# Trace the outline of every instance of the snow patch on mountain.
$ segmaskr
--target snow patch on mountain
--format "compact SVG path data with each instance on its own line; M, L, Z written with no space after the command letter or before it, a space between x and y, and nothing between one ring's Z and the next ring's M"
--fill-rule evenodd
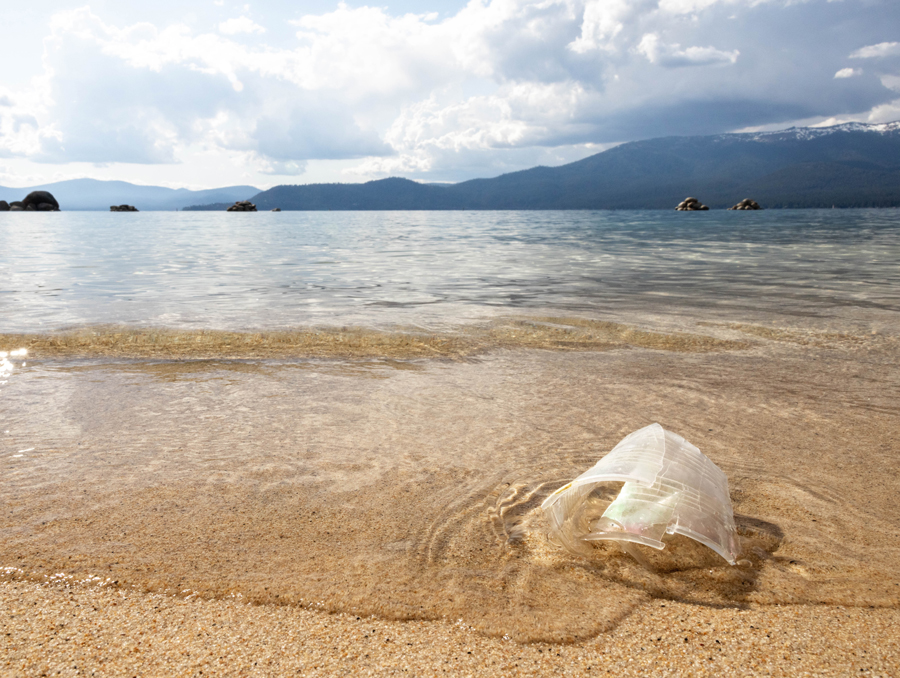
M786 141L792 140L806 141L839 133L857 133L861 132L888 135L900 133L900 121L873 124L856 122L851 122L825 127L793 127L785 130L760 132L721 134L714 137L715 141L738 141L757 142Z

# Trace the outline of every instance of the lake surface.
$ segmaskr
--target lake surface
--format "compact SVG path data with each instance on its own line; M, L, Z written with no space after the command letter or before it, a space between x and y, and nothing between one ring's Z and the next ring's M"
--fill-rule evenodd
M0 351L31 348L0 365L0 577L68 581L406 619L442 619L515 640L574 641L603 633L655 598L735 610L752 605L900 606L900 438L900 209L742 212L216 213L0 213ZM726 473L741 546L740 566L731 566L709 549L680 536L637 560L605 541L579 557L549 543L539 504L553 491L586 470L626 435L655 421L688 439Z
M295 212L244 214L195 212L0 214L0 315L3 331L34 332L101 323L188 328L245 329L327 324L376 326L397 323L456 323L514 311L546 311L623 318L634 312L667 316L711 314L729 318L804 316L827 322L859 317L890 322L900 305L900 210L782 210L778 211L682 213L668 212Z

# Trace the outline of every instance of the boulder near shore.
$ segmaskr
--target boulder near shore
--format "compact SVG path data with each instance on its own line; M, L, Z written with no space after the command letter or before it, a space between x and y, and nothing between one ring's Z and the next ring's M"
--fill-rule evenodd
M117 206L110 206L110 212L137 212L139 211L135 206L124 204Z
M676 211L705 211L709 210L709 207L703 204L697 199L693 197L688 197L676 207Z
M248 200L243 201L238 201L232 206L228 207L226 211L231 212L256 212L257 208L255 204L253 204Z
M22 201L14 201L10 204L5 201L0 201L0 211L60 211L59 204L52 194L46 191L33 191L26 196Z
M740 202L732 207L728 208L728 210L759 210L763 208L759 205L756 201L746 198Z

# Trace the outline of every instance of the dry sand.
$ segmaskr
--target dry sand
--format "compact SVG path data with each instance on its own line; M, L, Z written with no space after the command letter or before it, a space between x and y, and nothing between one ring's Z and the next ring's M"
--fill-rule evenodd
M39 676L226 676L337 675L468 675L494 676L598 675L713 676L750 675L795 676L896 676L900 670L900 646L897 642L900 614L897 610L814 606L751 607L743 610L712 608L659 600L642 605L614 630L589 641L571 645L537 643L525 645L484 636L460 624L436 622L396 622L316 612L285 606L255 606L229 601L204 601L92 587L7 582L0 585L0 676L28 678Z
M390 350L385 358L319 359L244 359L122 361L115 343L92 360L39 356L4 387L0 469L6 506L0 518L1 618L0 665L5 675L253 675L377 673L546 675L552 673L673 674L900 675L900 515L897 510L900 394L896 338L860 333L798 331L781 327L697 325L697 334L640 333L619 326L551 320L551 328L474 344L471 337L430 345L470 347L431 361ZM689 540L674 540L663 552L648 552L650 570L606 544L584 559L553 549L543 537L538 505L547 494L594 463L624 435L655 420L699 446L728 476L746 564L733 568Z

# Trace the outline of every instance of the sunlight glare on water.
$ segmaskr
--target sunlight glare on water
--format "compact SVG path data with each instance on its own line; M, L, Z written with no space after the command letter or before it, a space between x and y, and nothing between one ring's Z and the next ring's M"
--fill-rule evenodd
M27 354L27 349L22 348L9 351L0 351L0 379L5 379L10 376L15 368L14 361L17 358L24 358ZM25 367L26 363L22 362L19 367ZM0 384L5 384L5 381L0 381Z
M377 325L415 323L431 326L522 310L624 317L634 311L674 316L708 311L742 320L749 313L827 318L835 307L864 307L894 314L900 307L897 293L900 222L896 210L781 210L777 211L688 213L662 212L289 212L256 214L250 219L212 212L60 213L0 218L0 277L4 282L0 302L3 331L40 331L100 323L222 329L272 328L305 325Z

